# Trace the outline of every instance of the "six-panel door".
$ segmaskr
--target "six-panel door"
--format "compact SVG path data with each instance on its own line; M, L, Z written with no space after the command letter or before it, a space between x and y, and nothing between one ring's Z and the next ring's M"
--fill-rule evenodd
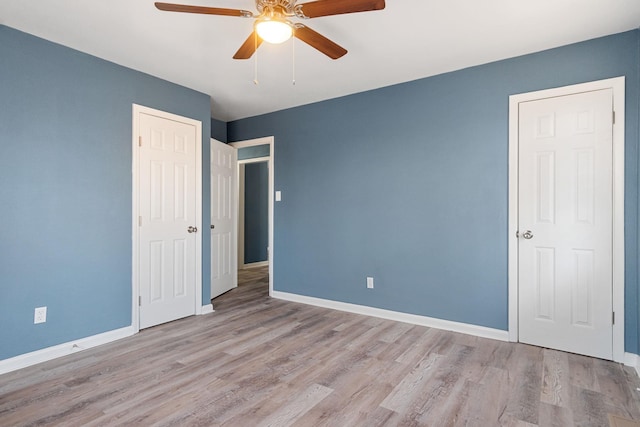
M520 103L519 108L519 336L521 342L608 359L612 357L612 93L610 89Z
M196 257L195 241L200 236L194 229L196 222L196 128L192 125L147 114L139 113L141 145L139 153L139 210L140 214L139 237L140 328L145 328L195 314L195 279Z

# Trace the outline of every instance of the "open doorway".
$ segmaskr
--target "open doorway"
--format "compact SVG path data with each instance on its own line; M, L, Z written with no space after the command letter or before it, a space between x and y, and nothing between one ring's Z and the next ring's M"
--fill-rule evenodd
M238 165L238 192L238 199L239 204L238 215L238 285L245 288L249 287L258 292L261 287L263 291L268 290L269 276L269 239L268 220L269 216L268 207L269 185L269 161L258 158L241 160Z
M238 286L253 289L258 292L260 288L271 295L273 288L273 217L274 173L273 162L274 144L273 136L228 144L237 149L238 165L238 270Z
M269 164L268 160L250 159L239 162L239 174L238 178L239 188L238 200L239 204L238 215L238 266L240 270L268 266L268 253L269 249L268 236L268 226Z

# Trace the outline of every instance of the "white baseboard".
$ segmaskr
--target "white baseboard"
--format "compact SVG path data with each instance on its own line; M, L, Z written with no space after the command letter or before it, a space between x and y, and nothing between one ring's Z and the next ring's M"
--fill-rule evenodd
M203 305L197 315L202 315L209 314L214 312L213 305L211 304L206 304L208 305Z
M260 262L256 262L247 264L243 264L241 267L241 269L248 269L262 267L267 266L269 265L269 261L262 261Z
M359 305L305 296L278 291L273 291L271 296L275 298L295 302L348 312L386 319L395 321L429 327L472 335L480 337L504 341L508 341L508 331L501 330L469 324L450 321L418 315L399 312Z
M114 330L50 347L13 357L8 359L0 360L0 375L6 373L30 366L94 347L121 339L135 334L135 329L131 326Z
M624 362L625 365L628 366L635 368L636 372L640 378L640 355L638 355L631 353L625 353Z

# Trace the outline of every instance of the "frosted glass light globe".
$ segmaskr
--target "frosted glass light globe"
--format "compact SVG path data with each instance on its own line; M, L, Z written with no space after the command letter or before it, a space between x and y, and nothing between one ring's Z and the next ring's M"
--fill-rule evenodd
M277 20L272 20L265 19L256 23L256 32L261 39L269 43L276 44L282 43L291 38L293 31L291 26L284 22Z

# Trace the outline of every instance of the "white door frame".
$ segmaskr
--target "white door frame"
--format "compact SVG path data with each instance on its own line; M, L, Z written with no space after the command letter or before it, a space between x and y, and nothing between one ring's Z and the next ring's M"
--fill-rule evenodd
M165 119L193 125L196 129L196 173L195 182L196 200L195 204L196 226L199 232L195 244L196 255L195 264L195 289L194 314L202 314L206 307L202 307L202 171L202 123L196 120L132 103L133 109L132 138L132 326L136 334L139 330L139 297L140 293L139 274L139 216L140 208L138 204L139 198L139 145L138 137L140 130L139 115L143 113L156 116Z
M238 265L240 268L255 267L259 267L269 263L269 261L258 262L247 264L244 261L244 235L245 231L244 224L244 211L245 179L241 171L245 169L240 167L242 165L266 162L269 169L270 167L270 157L261 157L252 159L238 160L238 216L238 241L237 245L238 253Z
M518 195L519 154L518 150L519 120L519 103L591 91L607 89L613 89L613 109L615 113L615 122L613 128L613 238L612 244L613 270L612 281L613 285L612 298L615 321L613 328L613 361L624 362L624 199L624 185L625 103L625 76L609 79L509 96L509 197L508 230L508 296L509 340L516 343L519 339L518 332L518 241L516 235L518 228Z
M273 290L273 268L274 246L273 242L274 228L274 137L271 136L249 140L230 143L230 145L237 149L253 146L265 145L269 144L269 156L262 157L254 159L248 159L246 160L268 161L268 189L269 193L268 198L268 239L269 247L268 252L269 274L269 295L272 296ZM237 206L236 212L239 212L239 206ZM239 164L244 161L238 160ZM239 201L239 196L235 199ZM240 169L238 166L238 175ZM239 190L239 184L236 188Z

